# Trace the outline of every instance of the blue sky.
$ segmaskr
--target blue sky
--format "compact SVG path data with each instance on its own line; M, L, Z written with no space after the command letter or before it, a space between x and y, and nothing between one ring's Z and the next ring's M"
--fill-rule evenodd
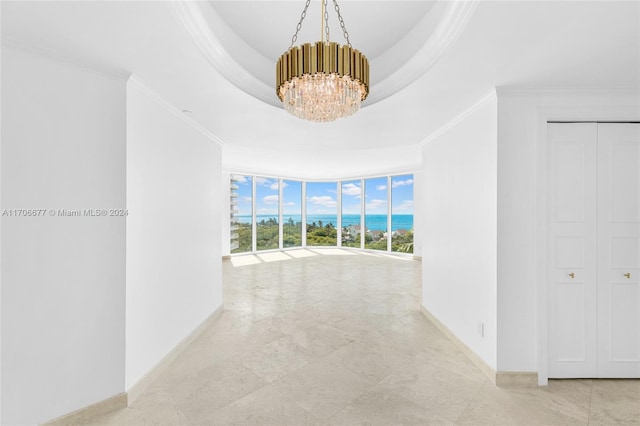
M381 177L379 178L365 179L365 214L387 214L387 177Z
M273 179L261 177L256 177L256 215L269 215L277 219L278 217L279 187L279 183L277 179Z
M398 176L394 176L391 178L392 184L392 214L414 214L414 193L413 174Z
M307 214L337 214L337 191L336 182L307 182ZM278 212L278 179L256 177L256 215L271 215L277 218ZM391 177L392 187L392 214L413 214L413 174ZM387 204L387 177L365 179L365 192L366 214L386 214ZM360 180L342 181L342 214L359 214L362 191ZM301 181L284 180L283 185L283 203L284 214L299 215L301 211ZM250 176L234 175L238 182L239 215L251 215L251 191L252 185Z
M342 214L355 214L359 215L361 212L361 203L362 193L361 182L359 179L352 181L342 181Z
M337 214L337 182L307 182L307 215L322 214Z
M283 215L301 215L302 185L301 181L292 181L285 180L283 183Z

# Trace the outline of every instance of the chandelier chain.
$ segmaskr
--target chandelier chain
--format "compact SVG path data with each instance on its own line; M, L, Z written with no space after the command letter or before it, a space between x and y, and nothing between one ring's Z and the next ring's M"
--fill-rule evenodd
M343 31L344 38L345 38L349 47L353 47L352 46L349 39L349 34L346 29L345 24L340 12L340 9L338 5L337 0L333 0L333 1L338 18L340 24Z
M298 34L302 26L302 23L306 16L308 8L310 4L311 0L307 0L299 21L296 27L296 29L295 33L292 38L290 47L289 48L293 47L297 39Z
M324 7L324 17L326 40L327 44L330 40L330 32L329 28L328 17L327 0L320 0L323 1Z

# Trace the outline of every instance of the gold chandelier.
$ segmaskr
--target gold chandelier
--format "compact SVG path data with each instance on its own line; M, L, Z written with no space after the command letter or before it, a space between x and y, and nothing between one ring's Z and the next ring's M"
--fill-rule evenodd
M352 48L337 1L332 0L347 44L342 46L329 40L328 14L326 8L327 0L320 0L322 5L321 26L321 40L314 44L306 43L299 46L294 46L311 0L307 0L289 48L277 61L276 70L276 93L288 112L300 118L312 121L327 122L352 115L360 109L361 103L369 94L369 64L366 56L356 49Z

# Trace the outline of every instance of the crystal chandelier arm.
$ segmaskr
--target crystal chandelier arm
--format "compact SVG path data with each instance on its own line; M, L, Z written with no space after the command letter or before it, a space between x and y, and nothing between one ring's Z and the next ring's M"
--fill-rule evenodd
M297 39L298 34L302 26L302 23L306 16L307 11L311 0L307 0L299 21L296 27L296 31L292 37L291 44L289 48L293 47Z

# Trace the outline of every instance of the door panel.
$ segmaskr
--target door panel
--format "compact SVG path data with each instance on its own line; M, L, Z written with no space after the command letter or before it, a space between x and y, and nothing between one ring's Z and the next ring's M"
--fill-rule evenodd
M610 124L600 123L598 129L598 305L598 376L614 378L640 378L640 264L640 124Z
M629 323L636 324L640 319L638 315L637 303L639 296L638 285L634 283L619 282L615 282L610 284L610 302L609 306L611 322L611 340L610 357L611 361L629 363L637 362L640 357L639 349L637 344L638 340L637 327L629 326Z
M548 249L550 270L549 377L565 378L578 377L596 377L597 371L597 217L597 125L593 123L573 124L548 124L549 158L549 190L552 195L549 219L550 236Z
M557 361L564 363L568 362L575 363L586 363L589 356L587 352L587 341L588 331L586 326L589 322L587 310L588 305L587 300L586 284L577 280L572 282L557 282L555 287L556 291L556 318L558 319L557 328Z

